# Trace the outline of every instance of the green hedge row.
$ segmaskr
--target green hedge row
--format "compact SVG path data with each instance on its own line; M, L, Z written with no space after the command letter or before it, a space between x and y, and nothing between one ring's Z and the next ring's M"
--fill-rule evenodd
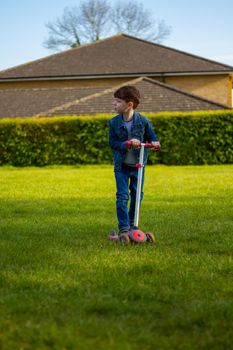
M0 165L7 164L17 166L42 166L56 164L96 164L112 162L112 154L108 144L108 124L109 116L101 115L93 117L64 117L29 119L1 119L0 124ZM233 163L232 137L233 133L233 111L225 111L207 112L144 114L149 117L153 124L162 146L160 154L156 155L152 152L148 163L155 163L183 165L194 164L220 164Z

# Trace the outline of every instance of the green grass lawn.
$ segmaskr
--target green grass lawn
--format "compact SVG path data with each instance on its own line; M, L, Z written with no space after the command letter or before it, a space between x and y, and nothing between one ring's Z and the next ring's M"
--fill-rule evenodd
M115 214L115 185L112 167L83 166L83 167L12 168L6 167L0 168L0 350L43 349L107 349L184 350L195 349L228 350L233 348L233 219L232 211L233 195L233 166L207 166L183 167L147 166L143 200L140 222L142 230L155 232L157 245L136 245L124 246L106 240L108 231L117 225Z

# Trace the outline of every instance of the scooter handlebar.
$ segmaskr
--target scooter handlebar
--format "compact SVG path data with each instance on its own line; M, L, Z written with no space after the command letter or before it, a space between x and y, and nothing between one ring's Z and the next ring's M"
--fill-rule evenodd
M144 145L145 148L149 148L153 149L160 150L161 146L160 148L160 145L155 146L151 143L141 143L140 146L143 145ZM129 140L125 142L125 144L128 149L132 147L132 141Z

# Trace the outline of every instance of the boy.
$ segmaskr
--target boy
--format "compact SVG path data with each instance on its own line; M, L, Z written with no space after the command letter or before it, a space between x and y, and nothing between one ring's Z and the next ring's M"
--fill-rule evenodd
M138 89L130 85L119 88L114 94L114 107L118 115L112 118L109 123L109 144L113 151L114 161L114 170L117 190L116 195L116 208L117 214L119 235L124 234L128 234L129 230L134 227L134 218L138 172L136 165L139 161L140 143L148 141L153 144L154 147L160 147L160 144L149 120L135 111L140 101L140 93ZM148 152L145 147L144 160L144 165L146 164ZM129 150L125 141L131 140L132 147ZM143 170L142 187L143 189L144 175L144 167ZM117 238L110 234L109 239L115 239ZM128 206L129 196L130 198L130 207L128 211ZM141 201L143 197L143 192L141 192Z

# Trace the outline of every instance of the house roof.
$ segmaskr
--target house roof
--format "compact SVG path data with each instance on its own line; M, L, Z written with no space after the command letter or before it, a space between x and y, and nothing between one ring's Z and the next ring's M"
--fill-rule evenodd
M53 109L46 111L41 115L36 115L39 116L74 115L93 115L101 113L115 113L113 106L113 92L119 87L125 85L135 85L139 90L142 96L141 102L138 108L140 111L147 112L178 111L185 111L214 110L229 109L228 107L186 92L168 85L146 77L141 77L120 85L116 87L107 89L101 92L81 98L77 100L58 106Z
M101 113L115 113L113 106L113 93L118 87L129 84L134 85L140 90L142 97L138 110L145 112L178 111L215 110L228 109L228 107L191 94L181 90L146 77L132 80L118 86L107 88L68 88L50 89L46 88L40 89L18 89L0 90L0 118L29 117L68 115L95 115Z
M47 110L68 102L70 102L95 93L103 90L103 88L59 88L29 88L27 89L0 89L0 118L30 117L36 114L41 113Z
M71 78L121 76L142 76L172 74L194 74L233 73L233 67L220 63L171 48L143 40L124 34L120 34L86 45L72 49L37 60L5 70L0 72L0 80L13 79L24 79Z

